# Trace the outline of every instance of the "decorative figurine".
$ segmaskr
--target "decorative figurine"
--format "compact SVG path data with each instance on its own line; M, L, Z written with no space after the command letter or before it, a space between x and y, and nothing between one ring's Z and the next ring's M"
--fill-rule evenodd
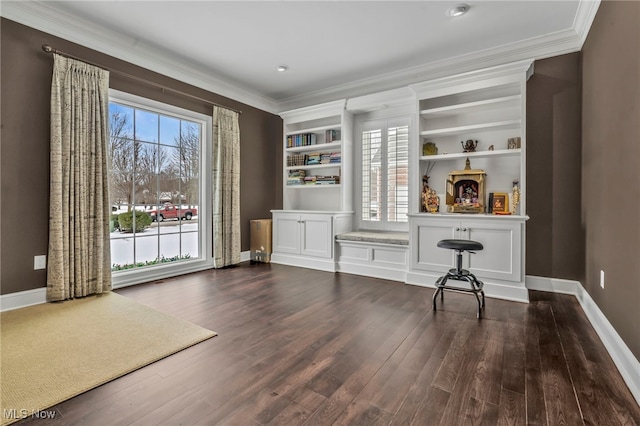
M494 146L493 144L489 146L488 149L490 151L494 151Z
M434 189L430 189L428 193L427 200L426 204L427 204L426 208L427 212L432 213L438 213L440 208L440 199Z
M519 181L520 180L516 179L513 181L512 196L513 211L516 215L517 213L517 209L519 205L520 201L520 190Z
M438 154L438 149L435 143L433 142L426 142L423 146L423 156L436 155Z
M508 138L507 150L508 149L517 149L521 148L521 138L519 137L516 137L512 138Z
M463 152L475 152L478 144L478 140L468 140L465 142L461 141L461 144L463 148Z
M432 190L435 194L434 190L430 188L428 183L429 179L429 174L435 165L435 162L427 161L425 173L422 178L422 182L423 186L422 185L421 202L421 212L429 212L429 202Z

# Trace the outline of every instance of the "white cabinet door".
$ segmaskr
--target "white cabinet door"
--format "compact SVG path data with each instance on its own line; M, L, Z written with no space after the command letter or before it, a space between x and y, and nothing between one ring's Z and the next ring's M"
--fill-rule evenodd
M466 219L458 217L438 217L426 218L413 218L411 222L412 242L412 261L411 266L414 270L444 273L455 266L455 251L437 247L438 241L445 239L463 239L477 241L483 244L484 249L471 254L464 252L463 267L470 270L480 278L489 278L510 281L522 281L522 240L523 226L521 222L501 221L497 219L491 220L482 220Z
M333 240L332 217L328 215L323 215L305 214L300 216L300 254L318 257L332 258L333 252Z
M511 281L522 281L521 257L522 251L522 224L518 222L508 222L472 220L462 221L462 229L465 233L464 238L483 243L484 249L468 255L467 267L475 274L482 277Z
M437 242L444 239L458 238L456 231L457 222L448 220L442 220L423 218L411 220L411 233L413 240L411 244L412 257L411 264L412 269L427 271L447 272L454 264L453 260L454 256L452 250L445 250L437 247Z
M273 213L273 253L285 253L296 254L300 253L300 215L296 214L279 213L277 214Z

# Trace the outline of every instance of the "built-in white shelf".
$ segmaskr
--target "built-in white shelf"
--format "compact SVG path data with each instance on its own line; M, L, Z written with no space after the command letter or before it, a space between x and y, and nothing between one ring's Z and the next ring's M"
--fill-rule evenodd
M311 145L307 145L295 147L289 147L284 150L288 153L297 152L329 151L332 150L340 150L342 146L342 141L338 140L339 141L335 141L328 143L319 143Z
M488 151L467 152L432 155L424 156L420 156L419 160L423 161L427 161L431 160L435 161L446 160L452 160L464 158L473 157L477 158L499 156L497 157L512 156L519 156L521 153L521 149L508 149Z
M286 189L309 189L328 188L340 188L342 184L301 184L299 185L285 185Z
M521 95L511 95L502 97L489 99L478 101L440 107L424 109L420 111L420 115L429 117L446 116L461 113L468 113L484 111L488 108L494 108L507 107L512 105L517 106L517 104L521 99Z
M328 168L337 168L341 167L341 163L327 163L329 164L308 165L292 166L288 166L287 165L286 170L312 170Z
M491 131L505 129L519 129L521 125L521 119L517 119L515 120L509 120L475 124L445 128L420 131L420 136L427 137L440 135L461 134L473 131Z
M337 124L333 124L315 127L305 128L302 129L289 131L285 133L285 136L289 136L293 135L309 133L319 133L323 132L327 130L331 130L340 129L341 127L340 123L335 123Z

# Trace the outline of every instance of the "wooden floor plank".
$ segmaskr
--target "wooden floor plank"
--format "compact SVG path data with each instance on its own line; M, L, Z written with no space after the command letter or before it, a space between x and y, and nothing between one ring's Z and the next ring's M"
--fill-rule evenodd
M354 275L324 272L272 264L242 264L237 267L212 270L116 290L119 294L219 333L218 336L50 408L57 414L53 419L26 418L16 424L49 426L118 424L125 425L347 425L481 425L514 424L542 425L619 424L640 425L640 410L609 356L574 297L531 291L529 304L487 298L483 320L475 319L475 299L464 294L447 293L437 312L431 310L432 289Z
M548 422L551 425L565 424L570 425L584 425L580 410L575 397L573 384L554 318L551 305L539 305L536 317L539 325L539 342L541 362L542 383Z

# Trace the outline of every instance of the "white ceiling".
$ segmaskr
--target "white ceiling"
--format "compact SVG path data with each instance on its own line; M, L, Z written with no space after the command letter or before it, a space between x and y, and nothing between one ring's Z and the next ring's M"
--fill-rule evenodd
M456 18L447 15L447 10L462 2L456 1L113 1L2 2L2 15L84 45L272 112L319 102L391 89L430 78L521 59L538 58L580 50L599 4L598 0L546 1L467 1L471 8L466 15ZM290 69L285 72L276 72L276 66L286 64Z

